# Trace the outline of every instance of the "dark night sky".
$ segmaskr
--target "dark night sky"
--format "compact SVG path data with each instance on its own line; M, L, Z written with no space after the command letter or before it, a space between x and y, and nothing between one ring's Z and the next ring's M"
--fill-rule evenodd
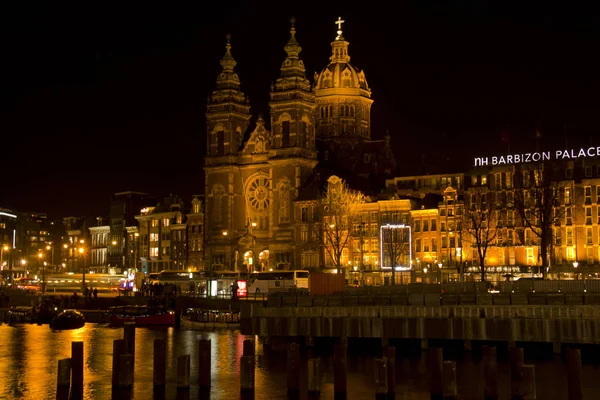
M548 2L521 1L517 2L428 2L416 1L395 2L397 10L387 8L390 2L365 2L365 7L346 9L338 2L233 2L197 2L190 4L127 2L25 4L21 2L0 5L0 36L4 71L0 91L1 166L0 207L49 213L54 219L68 215L107 215L111 193L128 190L145 191L159 198L174 192L189 202L192 194L203 192L202 164L205 145L204 102L215 84L227 32L232 34L232 49L244 91L250 98L253 114L266 113L270 81L277 78L289 33L289 18L296 16L297 37L310 78L327 65L338 15L345 19L344 36L350 43L351 63L365 71L375 101L372 111L373 138L381 138L389 128L401 173L417 173L422 159L452 172L461 171L482 151L502 153L501 131L510 131L512 150L531 150L536 128L543 134L541 145L552 149L565 144L564 124L570 145L595 141L600 100L599 80L600 20L598 10L574 5L563 8Z

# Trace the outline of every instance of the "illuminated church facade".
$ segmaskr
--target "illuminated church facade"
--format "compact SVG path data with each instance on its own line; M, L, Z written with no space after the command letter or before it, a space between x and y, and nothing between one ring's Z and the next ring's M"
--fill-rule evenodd
M205 157L206 237L205 268L215 271L238 271L295 268L299 257L295 234L294 202L309 182L314 181L318 169L326 169L362 182L374 182L376 177L382 181L395 173L395 164L387 134L384 140L371 140L371 91L363 71L350 64L349 44L343 36L341 18L336 22L338 28L329 63L320 73L315 73L313 83L306 76L306 69L300 55L302 49L295 37L296 30L292 18L289 42L283 47L287 55L281 64L280 75L270 87L269 125L264 116L251 116L249 99L241 90L229 36L224 57L220 61L223 71L217 76L216 88L209 96L206 113L207 153Z

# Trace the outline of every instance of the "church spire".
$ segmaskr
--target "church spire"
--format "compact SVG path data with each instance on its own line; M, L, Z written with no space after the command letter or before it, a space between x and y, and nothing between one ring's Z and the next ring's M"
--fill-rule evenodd
M288 56L286 57L289 59L294 59L298 58L300 52L301 52L302 48L296 40L295 35L296 31L295 26L295 19L293 16L290 21L291 25L290 33L291 35L290 39L284 48Z
M231 35L227 33L226 38L226 50L225 54L221 60L220 63L223 69L221 74L217 78L217 90L226 90L228 89L239 90L240 84L238 75L235 73L234 68L237 64L231 53Z

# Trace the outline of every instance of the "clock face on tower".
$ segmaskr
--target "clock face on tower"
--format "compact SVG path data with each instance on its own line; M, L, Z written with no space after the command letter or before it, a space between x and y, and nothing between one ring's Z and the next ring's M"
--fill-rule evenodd
M253 179L248 187L247 194L247 201L251 207L255 210L259 211L266 210L269 206L270 201L269 198L269 190L270 186L269 181L267 177L258 177Z

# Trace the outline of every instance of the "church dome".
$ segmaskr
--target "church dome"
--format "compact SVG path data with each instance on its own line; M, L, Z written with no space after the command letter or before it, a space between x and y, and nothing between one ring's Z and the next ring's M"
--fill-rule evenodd
M371 92L363 71L350 64L350 57L348 51L349 43L343 38L341 27L341 20L338 20L338 30L336 39L331 43L332 49L332 54L330 57L330 62L319 74L315 74L315 80L314 82L315 90L329 92L329 89L342 89L343 92L348 92L348 89L355 89L350 91L370 98Z

